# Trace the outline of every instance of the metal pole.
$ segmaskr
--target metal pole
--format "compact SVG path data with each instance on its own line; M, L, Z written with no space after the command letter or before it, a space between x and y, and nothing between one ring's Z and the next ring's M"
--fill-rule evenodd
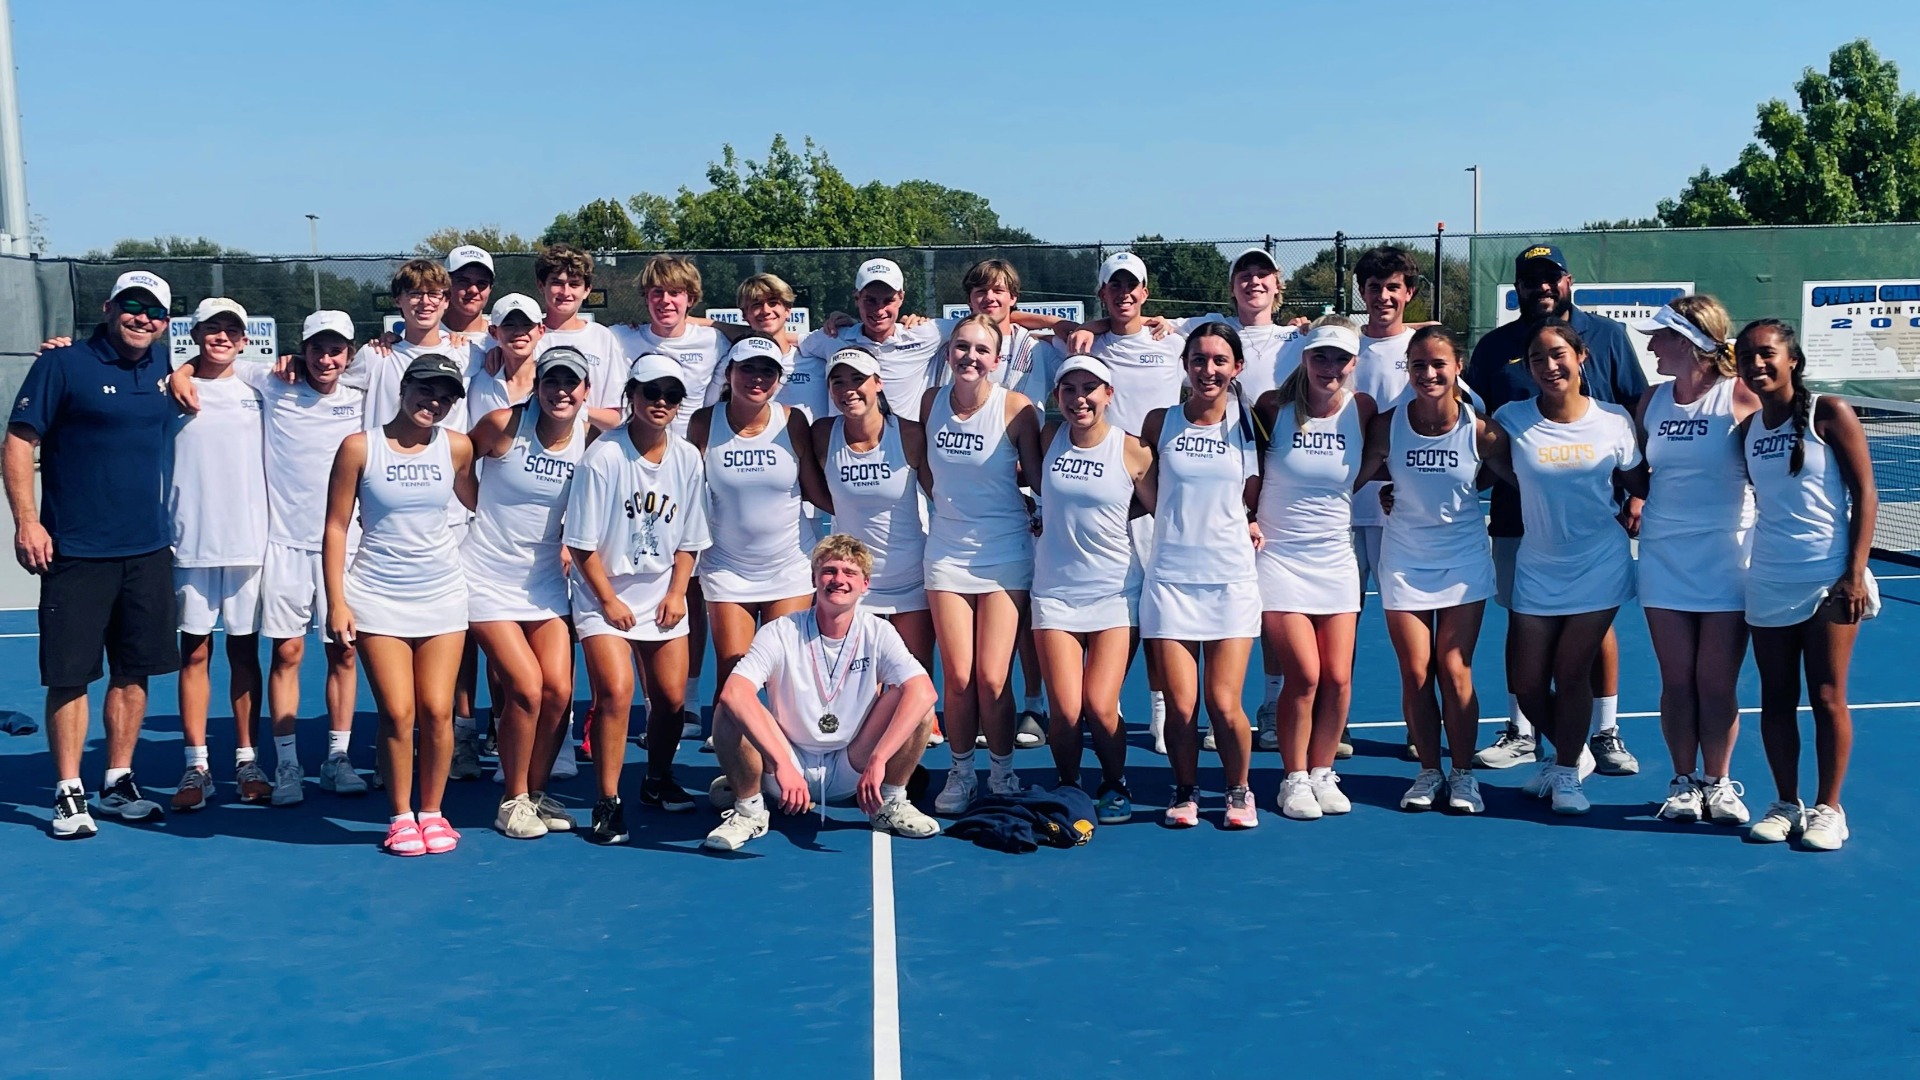
M1444 222L1438 222L1436 228L1434 251L1434 296L1431 316L1435 321L1444 322L1444 271L1443 250Z
M1344 315L1349 314L1351 309L1347 283L1346 240L1344 231L1337 231L1334 239L1335 247L1335 283L1334 312Z
M0 254L27 255L30 248L30 229L25 185L24 164L11 32L11 18L7 0L0 0Z
M321 288L319 274L319 266L317 260L311 264L312 273L313 295L313 307L315 311L321 310ZM318 256L317 235L317 227L318 215L310 213L304 215L309 222L311 254Z
M1478 235L1481 230L1481 165L1475 164L1463 170L1473 173L1473 208L1472 225L1474 234Z

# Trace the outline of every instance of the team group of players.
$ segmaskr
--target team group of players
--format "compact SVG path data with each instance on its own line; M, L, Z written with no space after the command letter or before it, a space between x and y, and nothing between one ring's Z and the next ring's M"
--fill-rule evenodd
M1276 321L1284 279L1269 252L1253 247L1231 263L1235 317L1144 317L1149 273L1129 251L1105 259L1096 282L1106 317L1084 326L1017 310L1019 274L1001 259L977 263L964 279L972 315L936 321L901 315L906 282L892 261L868 260L854 279L855 312L797 341L787 328L795 294L771 273L740 283L741 327L695 318L703 283L691 260L660 254L639 275L650 323L610 327L579 316L596 269L587 254L560 244L537 259L538 296L492 296L492 258L476 247L402 265L392 282L404 332L360 345L345 312L308 316L298 355L276 366L241 362L246 314L232 299L204 299L193 313L194 357L167 378L172 585L187 766L171 808L206 805L210 639L226 630L241 800L299 803L307 776L295 749L299 669L309 628L323 630L330 737L318 785L345 794L368 788L348 755L357 666L363 664L380 715L377 777L394 808L384 849L400 856L453 851L460 836L440 811L447 781L481 776L471 648L485 655L504 795L494 825L516 839L578 827L547 787L575 770L570 714L577 641L594 701L584 726L600 791L586 835L605 844L628 838L619 781L636 673L647 704L645 805L693 810L671 767L708 639L717 665L711 744L724 770L707 794L722 815L706 846L731 851L768 831L772 812L853 798L881 830L922 838L940 827L913 803L925 748L946 738L953 760L932 808L957 815L977 799L976 744L987 748L989 793L1019 794L1015 746L1048 744L1060 784L1080 784L1083 724L1097 757L1099 821L1130 819L1120 685L1143 640L1155 740L1175 776L1165 824L1196 825L1202 706L1225 774L1225 826L1259 825L1249 771L1256 744L1280 752L1279 812L1303 820L1352 809L1339 787L1358 614L1371 581L1386 612L1416 775L1400 806L1482 812L1476 769L1542 762L1524 789L1564 815L1587 812L1586 776L1638 770L1617 731L1616 610L1638 593L1662 668L1661 722L1675 770L1661 817L1748 823L1730 764L1738 717L1735 686L1750 636L1762 678L1762 733L1778 793L1749 836L1831 851L1848 835L1839 795L1851 742L1844 681L1855 631L1879 604L1867 561L1876 504L1864 434L1845 402L1807 391L1795 332L1773 319L1733 328L1712 297L1684 296L1641 325L1666 379L1649 390L1623 326L1571 307L1571 277L1557 248L1531 247L1515 263L1522 319L1489 333L1469 357L1446 328L1403 321L1422 279L1405 250L1369 250L1354 269L1367 320ZM49 618L50 575L41 604L43 681L63 688L105 649L116 670L169 671L153 648L135 657L124 623L161 614L122 598L96 629ZM1472 662L1488 597L1508 607L1509 728L1478 754ZM62 407L50 379L70 346L42 354L12 415L7 479L19 522L12 439L47 439ZM96 342L165 315L165 282L139 271L117 283ZM94 834L75 751L60 755L54 835ZM133 783L129 746L110 766L98 808L131 821L162 813ZM1797 710L1803 669L1820 738L1815 806L1799 799ZM277 757L270 777L253 749L261 633L271 640L266 695ZM1255 641L1267 674L1257 733L1239 703ZM21 561L49 573L61 547L22 528ZM1010 683L1017 654L1027 683L1017 709ZM937 653L945 724L930 676Z

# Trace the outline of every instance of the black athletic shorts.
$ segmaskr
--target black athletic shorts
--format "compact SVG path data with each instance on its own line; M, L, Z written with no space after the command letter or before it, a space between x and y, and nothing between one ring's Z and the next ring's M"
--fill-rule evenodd
M180 665L177 631L178 623L170 547L142 555L97 559L56 556L42 579L38 616L41 683L49 688L85 686L101 678L103 650L113 675L140 678L176 672Z

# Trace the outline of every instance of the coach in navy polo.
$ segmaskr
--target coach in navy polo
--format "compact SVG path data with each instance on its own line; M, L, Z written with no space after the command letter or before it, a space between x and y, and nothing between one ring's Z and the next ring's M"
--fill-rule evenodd
M148 271L121 274L103 308L103 321L87 340L47 351L34 361L11 411L3 455L5 487L16 528L15 553L23 568L41 577L39 659L46 700L48 739L58 781L51 833L58 838L89 838L96 829L79 776L89 723L87 686L101 677L103 651L111 670L105 705L108 763L99 803L100 813L132 821L159 815L160 807L142 797L131 773L132 757L146 709L147 679L179 668L166 486L178 411L163 384L169 368L165 351L171 295L168 283ZM35 506L34 447L40 449L42 497Z
M1649 387L1624 324L1580 310L1571 304L1574 281L1559 247L1548 244L1527 246L1516 258L1514 283L1521 317L1486 334L1473 350L1465 378L1495 413L1503 405L1539 394L1525 359L1526 342L1534 327L1548 319L1566 320L1585 342L1589 354L1582 366L1582 390L1592 399L1615 403L1631 410ZM1618 737L1617 723L1618 645L1610 628L1594 669L1595 727L1591 744L1599 772L1618 775L1637 771L1637 763ZM1492 489L1489 527L1496 567L1498 603L1509 605L1514 560L1522 527L1518 491L1497 480ZM1534 761L1539 752L1531 724L1525 721L1510 693L1510 715L1516 719L1494 744L1482 750L1475 761L1482 766L1498 768ZM1629 499L1624 512L1629 520L1637 522L1640 500Z

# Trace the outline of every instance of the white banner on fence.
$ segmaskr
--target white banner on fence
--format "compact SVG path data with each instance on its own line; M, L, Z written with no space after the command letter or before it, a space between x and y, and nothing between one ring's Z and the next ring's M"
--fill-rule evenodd
M804 306L791 309L787 325L788 332L797 338L803 338L811 332L810 309ZM741 308L708 308L704 315L715 322L737 325L743 325L747 322Z
M277 331L275 318L262 316L250 316L246 321L247 344L237 359L258 362L274 362L277 356ZM191 336L193 321L191 317L174 317L169 321L169 334L171 365L176 367L197 355L199 350Z
M1085 303L1077 300L1055 301L1022 301L1015 304L1017 310L1065 319L1077 323L1085 323ZM971 313L968 305L948 303L942 306L942 317L950 319L964 317Z
M1576 283L1573 288L1572 304L1584 311L1625 323L1648 317L1673 299L1693 293L1696 285L1692 282L1642 282L1638 283ZM1495 325L1504 325L1519 319L1517 295L1513 285L1502 285L1499 290ZM1629 336L1647 378L1651 381L1666 381L1657 372L1656 359L1648 347L1649 336L1629 331Z
M1920 280L1877 279L1856 281L1811 281L1803 283L1803 308L1800 335L1807 361L1806 378L1825 381L1912 378L1920 375Z

